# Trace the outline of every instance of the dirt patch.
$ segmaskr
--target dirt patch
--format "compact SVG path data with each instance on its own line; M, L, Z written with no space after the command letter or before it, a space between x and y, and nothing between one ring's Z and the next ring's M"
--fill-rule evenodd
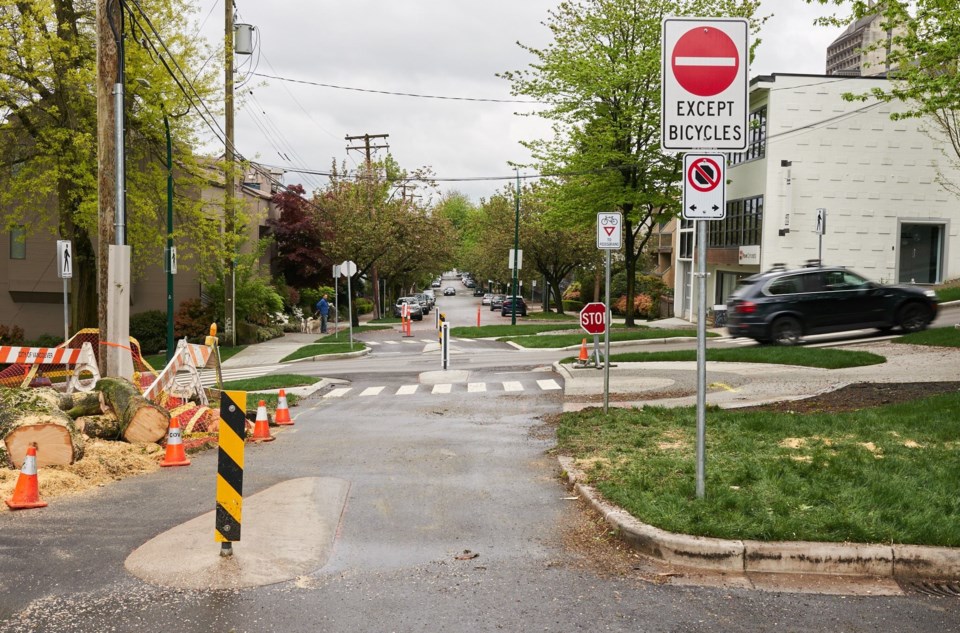
M740 411L761 411L803 413L827 413L851 411L912 401L931 396L950 393L960 393L960 382L947 382L856 383L835 390L800 400L793 400L741 408Z
M44 501L50 498L79 494L131 476L159 470L165 449L156 444L143 444L139 445L101 440L87 439L85 454L82 460L67 466L47 466L38 471L38 481L40 496ZM0 470L0 499L10 498L20 474L19 470L4 468ZM0 511L8 510L6 504L0 504Z

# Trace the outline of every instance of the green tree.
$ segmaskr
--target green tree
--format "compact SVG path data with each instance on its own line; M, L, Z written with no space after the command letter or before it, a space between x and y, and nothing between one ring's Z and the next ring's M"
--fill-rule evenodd
M73 242L72 329L97 325L97 265L93 239L97 234L96 18L95 3L84 0L0 0L0 107L0 221L5 227L24 226L28 232L45 231ZM145 0L127 6L130 13L126 23L127 131L127 242L132 246L134 275L141 271L147 262L162 261L165 236L165 140L162 103L177 144L178 226L193 238L178 257L183 264L192 258L191 250L211 247L201 238L215 235L202 221L196 193L200 172L189 150L195 143L198 121L194 111L187 114L187 101L162 63L188 70L200 68L205 55L187 25L193 11L188 0ZM192 85L202 97L211 94L215 67L191 76ZM149 87L140 86L133 78L147 79Z
M960 169L960 5L950 0L887 0L875 3L862 0L804 0L809 3L832 4L849 7L850 14L821 19L820 23L843 27L854 20L880 14L882 28L888 32L890 38L881 38L865 47L864 52L880 51L891 69L887 77L891 80L889 88L876 88L865 94L849 94L847 98L865 101L874 98L885 102L900 101L905 109L891 113L892 119L915 118L927 120L945 143L950 163L956 169ZM943 176L945 170L940 170L940 183L956 195L960 195L960 185Z
M550 13L546 22L555 40L543 49L520 45L535 58L527 69L501 73L512 85L512 93L544 103L539 115L553 123L553 138L524 142L541 173L564 174L546 181L551 202L550 220L560 226L593 227L597 212L619 210L624 214L624 258L627 271L628 310L626 324L634 325L633 301L638 264L644 261L642 253L656 223L678 214L680 205L681 158L660 149L661 23L665 16L733 16L751 19L751 30L756 32L762 21L754 17L760 0L564 0Z

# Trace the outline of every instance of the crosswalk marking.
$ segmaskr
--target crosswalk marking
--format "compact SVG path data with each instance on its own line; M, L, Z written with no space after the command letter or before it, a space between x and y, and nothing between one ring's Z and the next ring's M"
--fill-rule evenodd
M503 383L503 387L506 392L515 392L524 390L522 383L515 381L508 381Z
M420 342L425 343L435 343L438 341L431 339L421 339Z
M373 396L377 395L383 391L385 387L383 386L378 386L376 387L369 387L359 394L361 396Z
M486 383L468 383L468 392L473 393L486 392Z
M419 385L403 385L397 390L396 395L410 395L415 394L417 390Z
M448 394L451 392L452 384L435 384L431 393L436 394Z
M344 396L344 395L353 389L349 387L344 388L336 388L332 390L323 396L325 398L339 398Z
M388 341L383 341L384 344L389 345L397 345L401 343L399 341L387 340Z
M560 390L561 386L553 379L547 379L545 380L537 380L537 384L544 390Z

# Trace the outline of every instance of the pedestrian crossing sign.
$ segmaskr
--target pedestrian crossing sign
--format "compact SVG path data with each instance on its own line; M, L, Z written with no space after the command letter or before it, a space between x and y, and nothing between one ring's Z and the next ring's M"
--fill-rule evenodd
M72 278L72 243L68 240L57 240L57 263L58 277L63 278Z

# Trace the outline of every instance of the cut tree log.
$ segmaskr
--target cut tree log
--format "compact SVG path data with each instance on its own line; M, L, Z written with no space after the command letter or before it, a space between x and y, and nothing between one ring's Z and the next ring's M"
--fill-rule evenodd
M120 440L122 435L120 420L114 415L110 413L95 415L81 416L75 419L78 430L88 437L93 438L114 441Z
M33 389L0 388L0 431L8 461L16 468L21 468L28 448L32 444L37 445L37 466L67 465L82 458L84 450L84 438L77 428L74 420L59 408L59 394L52 389L45 388Z
M119 420L122 438L131 443L155 443L165 437L169 427L170 419L168 411L144 398L137 387L130 381L120 378L101 378L93 388L101 394L104 402Z
M79 391L67 394L60 394L59 407L67 413L72 418L76 419L82 416L92 416L99 415L105 412L106 407L100 393L95 391L83 392Z

